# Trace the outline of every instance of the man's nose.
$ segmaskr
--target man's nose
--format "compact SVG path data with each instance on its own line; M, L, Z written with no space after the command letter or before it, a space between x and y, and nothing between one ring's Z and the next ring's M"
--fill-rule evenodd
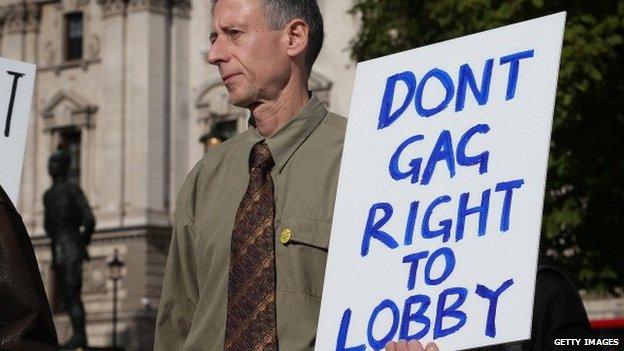
M206 58L207 62L213 65L217 65L222 62L226 61L226 52L223 47L220 40L216 39L212 44L207 54Z

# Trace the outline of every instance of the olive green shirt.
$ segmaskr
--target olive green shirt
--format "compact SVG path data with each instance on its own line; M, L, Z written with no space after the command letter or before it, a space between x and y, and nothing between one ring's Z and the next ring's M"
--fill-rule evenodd
M315 95L277 134L265 139L276 163L271 172L275 191L276 294L277 320L279 348L284 351L312 350L314 346L335 196L346 123L346 119L328 112ZM156 325L155 349L164 351L183 350L222 351L224 346L231 236L235 214L249 182L249 155L253 145L264 139L254 127L234 137L207 153L189 174L179 193L171 242Z

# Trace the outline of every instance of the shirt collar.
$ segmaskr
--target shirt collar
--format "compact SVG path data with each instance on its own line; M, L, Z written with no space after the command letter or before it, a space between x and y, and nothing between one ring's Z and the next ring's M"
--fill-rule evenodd
M270 150L275 163L275 167L280 173L288 161L301 145L320 123L327 113L326 108L313 92L310 99L298 113L292 118L275 134L268 138L264 138L253 125L250 125L252 141L256 142L264 139Z

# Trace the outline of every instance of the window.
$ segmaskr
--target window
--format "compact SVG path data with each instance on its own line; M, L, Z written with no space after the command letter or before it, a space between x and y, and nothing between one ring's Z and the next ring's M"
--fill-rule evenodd
M237 120L232 120L228 121L224 121L215 123L210 132L204 135L200 138L200 142L204 144L204 152L206 152L213 146L219 144L224 141L236 135L237 133Z
M218 133L223 136L225 140L229 139L233 137L237 134L237 120L232 120L230 121L226 121L220 122L216 124L215 128L217 132Z
M68 61L82 59L83 51L83 15L80 11L75 13L70 13L65 16L65 60Z
M66 150L70 156L70 164L68 176L68 181L80 186L80 164L81 142L81 131L74 128L61 130L59 133L60 137L59 148Z

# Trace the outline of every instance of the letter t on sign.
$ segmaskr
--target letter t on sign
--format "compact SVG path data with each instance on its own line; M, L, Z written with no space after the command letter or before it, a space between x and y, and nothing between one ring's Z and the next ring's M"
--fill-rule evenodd
M10 127L12 114L15 101L15 97L16 93L18 80L26 74L11 71L7 71L8 74L14 76L13 80L11 92L11 96L9 101L8 108L5 125L4 134L5 137L9 137L10 133Z

